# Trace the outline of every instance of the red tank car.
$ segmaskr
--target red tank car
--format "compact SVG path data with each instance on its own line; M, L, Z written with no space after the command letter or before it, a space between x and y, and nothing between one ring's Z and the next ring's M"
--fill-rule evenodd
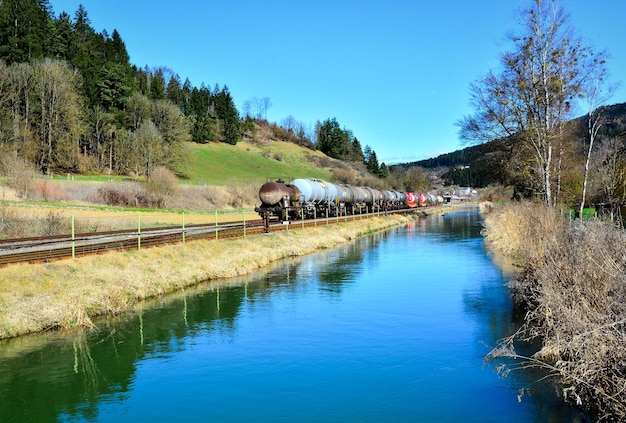
M406 192L406 198L407 196L406 202L407 206L411 208L413 208L417 207L417 199L415 194L411 192Z
M425 194L421 193L418 194L418 198L419 206L421 207L425 207L429 204L427 202L427 197Z

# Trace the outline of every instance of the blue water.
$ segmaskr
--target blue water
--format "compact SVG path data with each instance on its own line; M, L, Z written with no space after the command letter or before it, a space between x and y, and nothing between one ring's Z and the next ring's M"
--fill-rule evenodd
M0 421L123 422L278 422L549 422L580 421L576 413L560 401L552 384L536 382L538 375L515 373L506 378L499 377L492 363L484 364L484 357L499 339L515 331L505 282L508 276L498 269L484 249L479 215L471 209L453 214L434 216L324 252L285 262L247 278L222 284L212 283L147 304L135 313L99 322L99 332L66 335L50 334L0 344Z

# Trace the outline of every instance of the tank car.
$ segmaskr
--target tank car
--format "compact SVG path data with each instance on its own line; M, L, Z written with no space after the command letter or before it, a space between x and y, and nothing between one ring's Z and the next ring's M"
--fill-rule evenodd
M428 205L427 200L427 196L424 194L422 193L418 193L420 194L417 194L418 199L418 203L420 207L425 207Z
M300 189L296 186L292 184L287 184L280 179L275 182L268 182L262 185L259 191L259 198L262 204L254 210L264 219L266 227L269 225L269 220L271 216L276 216L281 221L288 220L290 212L294 206L300 204L301 193Z
M417 194L406 192L383 190L364 186L360 187L344 184L335 184L319 179L308 179L300 178L288 183L280 179L274 182L267 182L261 186L258 194L262 204L254 209L264 220L266 231L268 230L270 219L275 218L280 222L321 217L335 217L407 208L414 208L426 201L424 194Z
M418 206L417 201L417 197L414 193L410 192L407 192L405 193L407 198L406 203L408 207L413 208L417 207Z

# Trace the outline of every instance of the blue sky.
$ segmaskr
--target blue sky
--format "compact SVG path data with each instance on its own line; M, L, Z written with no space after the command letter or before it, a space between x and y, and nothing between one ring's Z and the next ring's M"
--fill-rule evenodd
M272 103L267 115L268 120L279 123L289 115L311 127L317 122L335 117L341 126L352 131L363 146L369 145L376 151L379 161L389 164L419 160L463 148L454 122L473 111L469 108L469 85L497 66L501 52L510 48L505 35L519 28L517 16L520 7L530 5L532 0L447 0L435 1L413 0L144 0L51 0L55 14L65 11L73 18L79 4L83 4L96 31L117 29L125 42L132 63L140 67L166 66L196 86L227 85L240 111L247 99L268 97ZM571 23L595 50L606 49L611 56L608 66L613 82L620 82L626 75L626 46L623 29L626 0L560 0L571 16ZM621 86L609 103L626 103L626 87Z

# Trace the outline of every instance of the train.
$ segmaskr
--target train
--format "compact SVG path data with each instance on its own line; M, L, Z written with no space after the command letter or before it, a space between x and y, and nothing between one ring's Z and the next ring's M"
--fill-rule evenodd
M359 214L380 212L429 206L443 202L442 197L427 193L418 193L378 189L365 186L354 186L346 184L334 184L321 179L309 178L299 178L287 183L281 179L263 184L259 190L259 198L262 204L254 209L268 225L271 218L276 218L281 222L287 222L295 220L335 217Z

